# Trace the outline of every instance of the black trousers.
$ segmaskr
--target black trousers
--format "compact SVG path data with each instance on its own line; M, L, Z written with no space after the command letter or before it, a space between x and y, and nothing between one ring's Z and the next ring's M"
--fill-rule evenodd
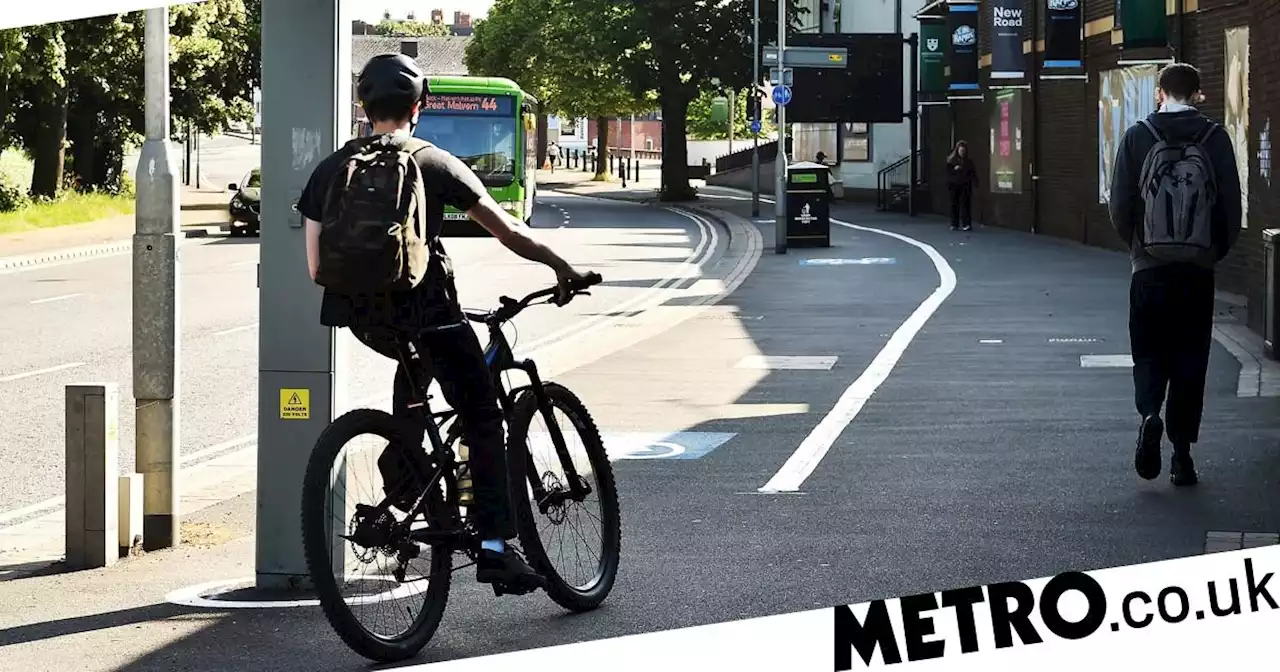
M1174 445L1190 445L1198 442L1202 416L1205 384L1212 338L1215 280L1213 271L1186 265L1170 265L1139 271L1132 276L1130 295L1130 333L1136 407L1141 416L1159 414L1168 396L1164 417L1167 436Z
M476 528L482 539L510 539L516 536L510 509L503 422L504 418L498 399L498 390L485 363L482 348L474 331L464 323L455 328L418 334L413 343L426 369L417 375L424 387L430 379L438 380L445 400L458 414L457 421L462 423L462 439L469 447L469 468L472 476L474 504L471 511ZM351 331L362 343L382 355L398 360L397 330L385 328L356 328ZM393 392L393 412L399 417L417 418L417 411L408 407L419 397L401 363L395 374Z
M963 225L972 226L972 189L969 185L957 186L952 184L949 188L950 192L951 214L951 224L954 227Z

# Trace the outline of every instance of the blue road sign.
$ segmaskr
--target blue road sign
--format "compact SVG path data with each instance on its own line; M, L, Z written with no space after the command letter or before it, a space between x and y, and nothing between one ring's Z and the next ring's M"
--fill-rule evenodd
M779 85L774 88L772 94L772 100L776 105L785 106L792 100L792 92L789 86L783 85Z
M761 132L762 128L762 122L758 119L753 119L751 122L750 129L753 134L757 134Z

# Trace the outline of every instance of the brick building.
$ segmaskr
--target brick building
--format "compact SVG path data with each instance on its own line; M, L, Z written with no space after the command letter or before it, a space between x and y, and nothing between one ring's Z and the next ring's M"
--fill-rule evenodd
M652 113L647 115L636 115L633 133L631 117L608 119L607 147L623 149L632 149L634 140L634 149L639 150L662 152L662 123L660 114ZM595 146L598 125L592 120L587 120L587 143L590 148Z
M1044 19L1023 22L1023 45L1030 89L1014 95L1019 103L1021 160L1012 183L1021 185L1019 193L991 193L990 149L994 142L993 91L987 90L991 65L989 0L981 0L982 28L979 32L980 80L986 95L984 100L954 100L948 105L922 108L922 151L926 158L932 210L941 213L948 211L944 162L955 140L967 139L980 176L981 193L975 201L975 217L985 225L1032 232L1106 248L1124 249L1111 227L1103 192L1108 186L1115 141L1127 126L1154 107L1154 75L1159 65L1118 65L1123 34L1115 15L1121 0L1084 0L1083 59L1088 78L1040 80L1036 72L1044 47ZM1249 298L1249 327L1261 331L1263 288L1262 231L1275 224L1280 205L1269 179L1269 118L1280 113L1280 96L1267 86L1275 75L1280 82L1280 41L1259 36L1280 35L1280 0L1167 0L1168 37L1176 58L1200 67L1206 99L1198 108L1221 123L1230 110L1242 180L1248 183L1246 225L1239 243L1220 269L1219 289ZM1027 15L1034 1L1043 7L1043 0L1026 0ZM1036 30L1037 43L1032 49L1031 30Z

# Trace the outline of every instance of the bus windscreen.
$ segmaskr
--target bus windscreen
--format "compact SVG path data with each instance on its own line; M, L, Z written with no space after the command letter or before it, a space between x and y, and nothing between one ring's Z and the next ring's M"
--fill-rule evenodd
M487 187L505 186L513 183L519 155L517 144L517 120L514 97L502 95L451 94L428 94L425 98L415 135L455 155L471 168Z

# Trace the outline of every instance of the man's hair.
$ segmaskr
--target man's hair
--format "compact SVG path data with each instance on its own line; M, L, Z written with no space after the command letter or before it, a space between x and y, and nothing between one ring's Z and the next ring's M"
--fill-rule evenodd
M410 97L389 97L362 103L362 107L369 121L374 123L387 122L401 122L410 119L413 105L417 102Z
M1162 69L1158 76L1158 87L1169 97L1179 101L1190 102L1193 96L1200 91L1201 86L1200 71L1189 63L1173 63Z

